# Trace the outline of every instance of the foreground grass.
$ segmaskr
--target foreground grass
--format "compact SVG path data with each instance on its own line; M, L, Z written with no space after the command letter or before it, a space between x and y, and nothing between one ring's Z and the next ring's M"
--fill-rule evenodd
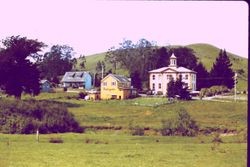
M35 98L39 100L53 100L65 103L68 107L69 111L73 113L78 121L84 126L102 126L107 127L111 126L123 128L120 130L100 130L87 129L86 134L72 134L74 133L41 135L39 144L35 141L35 135L14 135L0 134L0 167L52 167L56 166L71 167L94 167L98 166L105 167L119 166L127 167L131 166L152 167L165 166L184 167L189 166L196 167L227 167L232 166L237 167L246 166L247 160L246 130L247 126L247 102L239 102L225 103L209 101L197 101L179 102L170 104L163 98L140 98L129 100L120 101L116 100L112 101L89 101L77 100L73 98L76 94L61 93L47 94L44 93ZM128 128L137 125L153 129L157 129L161 128L161 121L174 115L181 107L184 107L201 128L212 127L218 128L237 129L236 135L222 137L223 144L215 145L212 142L214 135L193 137L164 137L159 134L151 133L146 132L146 136L132 136ZM50 138L60 138L65 142L58 144L49 143Z
M214 146L211 142L211 137L204 136L191 138L189 137L175 137L147 136L141 137L135 136L131 136L124 134L118 134L111 132L113 133L95 134L63 134L41 135L40 139L40 143L36 143L34 135L6 135L0 134L0 161L1 167L24 167L52 167L57 166L72 167L85 166L94 167L99 166L104 167L121 166L126 167L131 166L154 167L163 166L175 166L180 167L193 166L202 167L208 166L213 167L242 166L246 166L247 157L246 156L246 143L236 143L236 140L231 137L224 138L225 142L221 144L214 149L210 149ZM57 144L48 143L49 138L54 136L61 137L65 143Z

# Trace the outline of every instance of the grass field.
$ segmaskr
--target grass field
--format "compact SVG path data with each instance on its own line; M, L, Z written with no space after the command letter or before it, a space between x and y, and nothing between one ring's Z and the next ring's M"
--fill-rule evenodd
M146 136L140 137L117 134L68 134L58 134L64 141L64 143L58 144L53 144L48 142L50 135L41 135L41 143L36 143L34 135L0 135L0 161L1 167L52 167L57 166L72 167L85 166L94 167L98 166L103 167L115 167L119 166L128 167L133 166L150 167L167 166L184 167L188 166L197 167L228 167L226 166L242 167L246 166L247 161L246 150L246 143L234 143L232 138L233 137L226 137L228 141L217 146L213 149L214 145L208 137L197 137L193 138L187 137L176 137ZM10 142L6 144L8 140Z
M52 167L56 166L71 167L94 167L98 166L103 167L121 166L126 167L132 166L151 167L165 166L184 167L190 166L195 167L242 167L246 166L247 160L247 145L246 140L247 118L247 102L235 102L229 103L206 101L194 101L170 103L164 98L139 98L121 101L117 100L109 101L88 101L78 100L71 98L77 95L73 93L56 93L50 94L44 93L35 98L41 100L54 100L64 102L68 105L69 111L73 113L82 126L86 126L121 127L121 129L104 129L100 130L92 129L87 129L85 133L81 134L73 133L40 135L40 142L37 144L35 135L16 135L0 134L0 167ZM195 119L201 128L206 128L210 127L233 130L236 130L232 136L221 136L222 143L215 145L212 141L214 138L215 134L205 135L201 134L195 137L161 136L156 130L161 128L161 121L174 115L176 111L183 107L186 109L193 119ZM149 129L144 136L132 136L129 130L129 126L135 126L138 125ZM50 138L59 138L63 140L63 143L49 143ZM31 98L25 95L24 99Z

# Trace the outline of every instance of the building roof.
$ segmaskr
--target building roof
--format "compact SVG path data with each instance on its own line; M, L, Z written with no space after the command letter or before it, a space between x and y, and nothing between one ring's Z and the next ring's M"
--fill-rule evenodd
M47 82L50 83L48 80L44 79L39 82L42 84L43 84Z
M82 71L76 71L74 72L66 72L64 76L63 77L61 82L84 82L84 77L87 73L88 75L88 72Z
M157 69L149 71L149 73L163 73L168 70L169 70L169 69L178 73L185 73L183 72L188 73L197 73L195 71L188 69L184 67L171 67L167 66L169 67L164 67Z
M171 56L169 57L171 58L176 58L176 57L173 52Z
M104 79L103 77L103 80L110 76L114 78L119 82L125 83L123 82L128 82L132 81L128 78L122 75L112 74L107 75Z

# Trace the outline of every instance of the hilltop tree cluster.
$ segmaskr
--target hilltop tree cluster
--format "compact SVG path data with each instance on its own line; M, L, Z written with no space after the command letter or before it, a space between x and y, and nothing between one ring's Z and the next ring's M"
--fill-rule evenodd
M234 82L233 77L234 74L231 68L232 64L231 64L226 52L221 50L213 66L212 71L208 72L204 65L200 62L198 62L193 50L189 48L185 47L177 47L171 48L170 46L164 47L159 47L153 42L151 42L145 39L141 39L137 43L133 43L131 40L124 40L118 48L112 47L109 49L105 57L105 61L110 63L113 65L114 73L115 73L117 68L123 68L128 70L130 76L132 81L132 85L139 89L143 89L143 87L147 87L148 83L148 71L159 68L164 67L169 65L169 58L173 52L177 58L177 65L182 66L197 72L197 90L200 90L202 88L207 88L216 85L222 85L226 86L230 89L234 86Z

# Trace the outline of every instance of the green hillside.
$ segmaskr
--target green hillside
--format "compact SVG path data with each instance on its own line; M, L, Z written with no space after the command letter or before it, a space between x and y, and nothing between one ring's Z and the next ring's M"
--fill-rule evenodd
M220 49L212 45L208 44L196 43L198 44L192 44L185 46L192 49L193 49L196 56L197 56L198 60L199 61L200 61L204 64L209 72L215 60L218 55ZM227 52L230 59L233 65L233 70L241 70L241 72L238 76L238 85L237 83L238 90L247 90L248 70L248 59L246 58L241 57L237 55ZM87 56L86 57L86 70L93 72L95 72L96 64L99 61L104 61L105 56L106 52ZM123 74L127 75L129 73L124 69L117 69L116 73ZM112 68L111 64L105 61L106 65L106 70L108 70Z

